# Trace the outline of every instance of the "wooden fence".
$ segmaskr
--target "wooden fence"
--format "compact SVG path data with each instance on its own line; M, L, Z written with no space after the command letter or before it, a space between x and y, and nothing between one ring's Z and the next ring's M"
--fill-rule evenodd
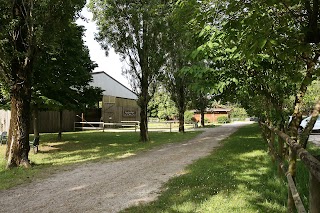
M307 212L302 202L299 194L296 187L295 178L295 170L296 158L299 157L309 171L310 176L309 185L309 212L314 213L320 213L320 161L303 148L302 148L300 144L281 131L273 127L271 127L266 124L259 123L263 130L263 138L267 141L269 148L271 154L273 154L273 158L278 161L278 169L286 176L288 183L288 212L293 212L293 206L296 206L297 212L302 213ZM289 151L288 160L288 166L287 168L285 160L286 151ZM277 146L278 150L275 149L276 142L278 142ZM285 143L289 150L285 150Z
M39 119L38 117L39 125L39 132L43 133L47 132L45 133L52 132L50 133L58 132L59 130L60 117L60 113L57 111L43 111L39 112ZM72 131L73 129L73 124L76 120L76 113L73 111L64 110L62 116L62 131ZM30 132L34 133L33 132L33 126L31 122L31 127Z
M60 117L60 113L57 111L40 111L38 120L39 124L39 132L42 133L48 133L57 132L59 131ZM74 126L73 127L75 120L76 122L76 113L73 111L64 110L63 113L63 121L62 130L65 131L72 131ZM9 132L10 118L11 112L9 111L0 110L0 131L5 131ZM33 117L31 115L30 131L28 132L33 133Z
M122 121L119 123L110 123L112 122L107 123L101 122L90 122L85 121L81 122L74 122L74 130L102 130L115 128L119 128L134 127L135 131L136 132L139 127L139 121ZM160 130L158 131L165 130L169 130L171 133L175 123L175 121L168 121L166 122L148 122L148 129L151 130Z
M155 129L170 130L168 131L172 132L173 124L177 123L174 121L167 121L165 122L148 122L148 129Z
M134 127L135 132L137 131L139 124L139 122L137 121L122 121L119 123L113 123L95 122L90 122L84 121L82 122L74 122L74 130L103 130L111 128L123 128Z

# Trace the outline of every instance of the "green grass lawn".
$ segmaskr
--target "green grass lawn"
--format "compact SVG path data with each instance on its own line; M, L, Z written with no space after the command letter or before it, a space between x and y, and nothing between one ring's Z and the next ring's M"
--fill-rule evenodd
M136 154L137 152L147 150L160 145L168 143L185 141L197 136L200 132L188 132L184 134L176 133L167 133L151 132L149 133L151 140L147 143L143 143L139 142L139 132L126 132L116 133L92 131L90 132L79 132L63 133L63 141L56 141L57 134L41 134L40 141L39 153L34 155L31 150L29 157L33 166L31 169L18 168L9 170L5 170L5 163L4 158L5 150L5 146L0 146L0 181L1 179L0 189L5 189L23 183L30 182L36 178L45 177L59 169L68 169L67 165L69 166L78 163L125 158Z
M160 128L169 129L171 124L172 131L173 130L175 130L176 131L179 127L179 123L177 122L169 124L171 123L169 122L158 122L160 123L154 122L155 123L150 122L152 123L148 123L148 127L151 129L162 129ZM190 129L194 128L194 124L186 124L184 125L185 129Z
M234 212L286 212L287 189L285 181L278 177L276 166L271 162L271 158L267 153L266 145L261 138L259 129L257 125L251 125L243 128L224 141L223 146L213 151L211 155L205 158L199 160L187 168L186 174L172 179L163 187L163 192L157 200L149 204L130 208L124 211L132 213L139 212L170 212L174 213L179 212L183 213L206 212L212 213L219 212L223 212L227 213Z

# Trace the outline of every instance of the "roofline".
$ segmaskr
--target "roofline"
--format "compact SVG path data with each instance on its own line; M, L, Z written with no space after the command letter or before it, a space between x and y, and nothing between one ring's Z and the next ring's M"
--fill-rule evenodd
M233 110L229 108L226 109L220 108L209 108L211 109L207 109L206 108L205 113L212 112L229 112ZM193 112L198 114L199 112L200 114L200 110L192 110Z
M135 92L130 89L114 78L108 74L104 71L98 71L90 73L93 75L94 74L98 74L102 73L106 75L110 78L115 81L122 86L137 96L138 96Z
M209 111L217 111L218 112L219 111L228 112L233 110L231 109L214 109Z

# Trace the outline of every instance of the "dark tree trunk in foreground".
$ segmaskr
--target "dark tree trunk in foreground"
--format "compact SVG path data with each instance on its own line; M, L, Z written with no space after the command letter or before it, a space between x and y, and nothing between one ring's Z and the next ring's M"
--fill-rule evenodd
M32 45L32 26L28 22L31 15L30 12L32 9L32 0L28 1L14 0L12 4L13 19L17 20L16 25L12 32L12 42L14 50L13 57L11 64L11 86L10 90L11 102L11 114L10 127L8 139L8 144L6 152L7 162L7 168L18 166L30 167L28 155L30 149L29 142L30 112L31 92L32 61L33 54Z
M29 138L30 116L29 117L30 111L31 90L24 84L18 85L11 89L11 114L10 127L8 139L7 153L7 168L15 167L22 165L26 167L30 166L28 158L28 154L30 149L29 144ZM18 81L22 80L21 76L26 73L20 70L17 74L20 74ZM26 79L26 76L23 77Z

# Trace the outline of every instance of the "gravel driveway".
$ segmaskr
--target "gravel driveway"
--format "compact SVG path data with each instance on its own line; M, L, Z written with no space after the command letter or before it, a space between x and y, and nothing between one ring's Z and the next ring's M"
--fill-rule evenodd
M320 146L320 133L314 133L309 136L309 141L314 144L318 146Z
M127 207L143 202L148 202L155 199L160 192L160 188L164 182L168 181L172 177L183 173L184 168L193 161L209 154L215 147L219 146L219 141L227 137L234 132L241 126L248 124L246 123L237 123L221 126L216 128L208 129L196 138L187 142L167 145L153 149L125 159L106 163L89 163L76 167L69 171L63 171L46 179L33 183L21 186L8 190L0 191L0 212L22 212L26 213L31 212L35 213L54 212L105 212L109 213L113 212L117 212Z

